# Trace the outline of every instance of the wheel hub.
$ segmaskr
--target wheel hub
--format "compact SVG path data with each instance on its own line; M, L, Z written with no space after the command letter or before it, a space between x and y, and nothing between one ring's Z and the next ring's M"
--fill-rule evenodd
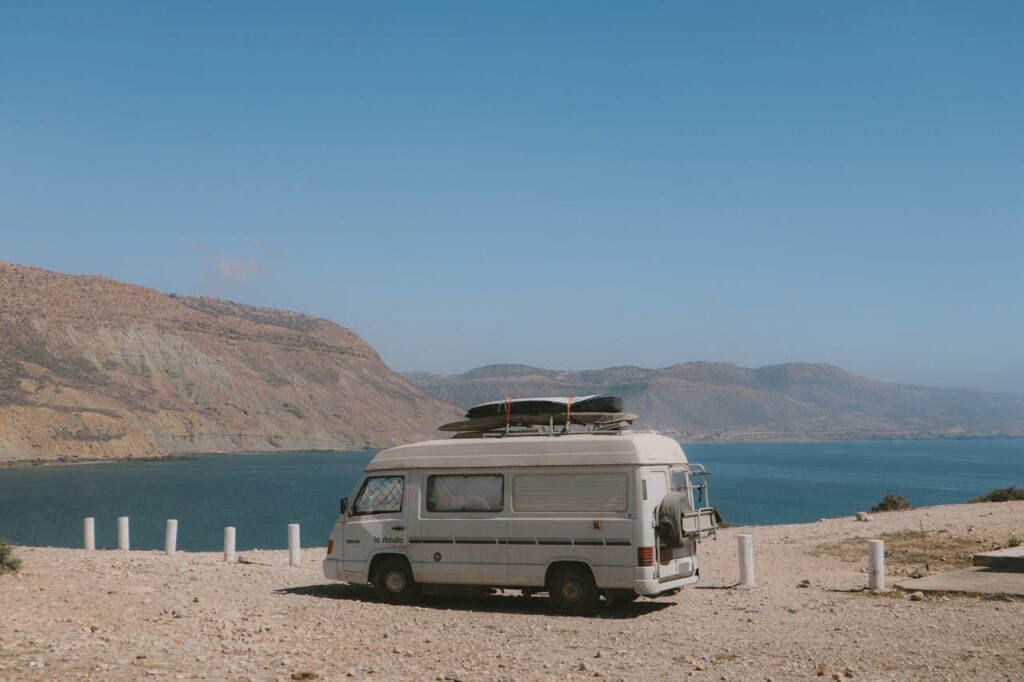
M397 593L402 592L406 586L406 576L400 571L390 571L385 578L385 585L389 591Z
M580 581L573 579L569 579L564 582L562 586L562 594L565 600L569 602L578 602L583 598L584 588Z

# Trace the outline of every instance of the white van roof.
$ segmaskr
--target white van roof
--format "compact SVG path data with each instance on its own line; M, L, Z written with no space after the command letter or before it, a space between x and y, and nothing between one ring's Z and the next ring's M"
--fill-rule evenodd
M381 451L368 464L367 471L426 468L463 468L604 465L645 465L686 463L686 457L679 443L667 437L651 433L622 432L615 434L572 434L557 436L540 435L497 438L431 440Z

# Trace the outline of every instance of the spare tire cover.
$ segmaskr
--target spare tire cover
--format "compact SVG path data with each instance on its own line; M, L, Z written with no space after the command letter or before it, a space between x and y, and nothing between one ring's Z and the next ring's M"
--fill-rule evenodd
M684 492L668 492L662 500L658 508L658 531L660 539L663 544L674 548L682 546L685 541L682 525L682 514L690 509L689 497Z

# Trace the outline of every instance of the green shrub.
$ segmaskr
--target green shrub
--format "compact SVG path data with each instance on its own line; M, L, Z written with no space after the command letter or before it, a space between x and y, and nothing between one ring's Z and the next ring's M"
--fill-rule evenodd
M1009 537L1007 544L1007 548L1015 548L1021 546L1021 538L1015 535Z
M21 566L21 560L14 556L14 545L5 539L0 538L0 574L11 572L17 572Z
M995 489L983 496L969 500L970 503L991 502L1020 501L1024 500L1024 488L1019 488L1012 486L1007 488Z
M892 511L907 510L911 508L910 502L903 496L891 494L887 494L880 502L871 508L871 513L879 512Z

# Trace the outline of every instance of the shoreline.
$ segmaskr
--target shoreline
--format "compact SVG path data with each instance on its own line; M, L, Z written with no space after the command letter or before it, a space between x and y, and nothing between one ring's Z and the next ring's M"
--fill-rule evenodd
M108 464L134 462L154 462L178 460L189 460L212 456L236 456L278 454L284 455L318 453L344 453L367 452L384 448L365 448L348 450L318 449L250 451L215 451L196 453L169 453L165 455L134 457L121 457L78 459L60 459L54 460L37 458L29 460L13 460L0 462L0 468L25 468L71 466L91 464Z
M853 512L832 516L785 523L774 522L762 523L730 524L718 528L719 533L731 534L769 529L801 529L810 525L826 523L841 523L853 521L869 529L872 522L856 522L856 515L867 510L858 510ZM867 512L872 519L883 515L897 520L903 515L919 512L929 515L934 511L944 508L975 507L983 509L990 505L1001 505L1007 502L973 502L965 501L916 506L910 509L885 512ZM68 546L47 544L39 545L12 541L15 546L36 549L73 550L83 550L80 545ZM287 551L287 544L280 547L251 547L237 550L240 555L246 552L272 552ZM175 555L193 555L216 553L218 548L193 550L185 549L178 549ZM162 546L151 547L132 548L129 553L164 553ZM302 549L325 550L325 545L314 544L307 546L302 544ZM121 552L114 546L109 548L96 548L95 552Z

